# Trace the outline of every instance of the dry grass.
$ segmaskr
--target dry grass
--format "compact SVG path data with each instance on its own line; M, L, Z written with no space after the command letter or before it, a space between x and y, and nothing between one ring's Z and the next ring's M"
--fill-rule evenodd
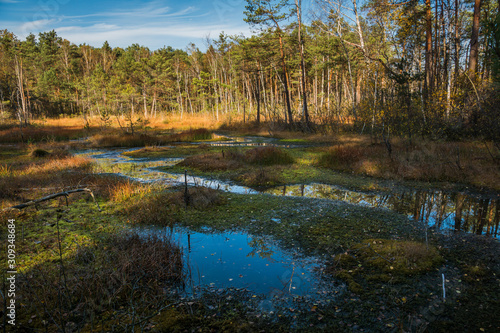
M215 130L223 123L224 119L223 120L222 116L218 122L211 114L201 114L197 115L185 114L181 118L180 115L174 115L167 117L163 119L152 120L151 125L152 127L162 129L189 130L195 128L205 128L211 130Z
M261 167L257 169L250 170L238 177L238 180L242 182L245 185L254 188L263 188L271 186L276 186L277 184L281 184L281 168L272 167L268 166L269 167Z
M132 135L130 134L116 133L118 134L99 134L95 135L90 138L91 146L96 147L139 147L148 145L163 144L162 139L151 135L141 134Z
M75 255L64 259L64 268L56 264L40 265L21 277L18 282L19 298L31 301L23 303L22 313L30 315L21 316L16 324L26 327L44 327L50 331L56 331L63 327L72 331L80 330L92 322L92 326L122 325L121 329L135 321L155 314L155 310L162 305L166 298L164 288L183 281L183 271L182 254L179 248L175 246L167 239L154 236L147 237L134 234L111 235L102 245L79 247ZM43 325L44 320L47 326Z
M142 189L138 184L133 184L121 178L104 176L94 173L94 165L91 159L84 157L71 155L65 150L54 150L50 152L43 153L44 157L35 157L39 148L33 148L32 153L20 156L14 160L0 164L0 206L3 208L42 197L45 195L79 187L88 187L100 198L121 201Z
M243 155L237 152L225 152L223 153L218 153L198 155L188 157L178 164L181 166L184 166L194 168L205 172L214 171L221 171L234 170L243 167L242 160L241 158Z
M49 143L59 141L65 141L78 138L83 137L87 134L82 126L46 126L42 127L36 126L29 126L20 130L19 127L13 127L6 129L0 130L0 143L41 142Z
M192 129L176 134L172 135L169 139L169 141L176 142L187 142L198 141L209 140L213 138L213 133L207 129L205 128L200 128L196 129Z
M180 209L188 208L202 210L214 206L219 205L223 202L219 192L210 188L200 187L188 188L188 194L187 198L183 189L175 192L157 191L141 198L141 200L135 200L135 203L125 210L125 213L133 223L163 225L170 225L174 223L172 213Z
M337 170L351 172L390 179L400 179L426 181L444 181L470 184L481 187L500 189L500 152L496 151L493 145L489 144L489 152L484 143L472 142L453 143L441 142L418 142L410 146L404 142L395 140L392 144L392 159L383 144L370 144L364 140L357 143L352 142L327 149L319 159L318 165Z
M29 199L25 196L32 196L41 188L58 188L62 189L69 186L76 186L86 184L84 175L92 171L92 165L90 160L82 157L75 157L71 156L61 157L36 158L32 160L25 160L7 164L3 164L0 168L0 186L2 190L0 193L0 199L20 200L23 201Z
M328 149L321 157L318 163L322 166L347 171L353 168L362 160L369 154L368 149L350 144L348 145L336 146Z
M174 142L188 142L206 140L212 139L213 135L210 131L204 128L199 128L201 129L190 130L174 134L166 135L144 134L134 134L134 135L127 133L112 131L108 131L108 133L94 135L90 138L91 146L96 147L136 147L162 145Z
M249 150L245 154L245 159L247 163L261 165L284 165L293 163L294 161L293 157L285 150L278 148L270 146L264 147L259 147Z
M261 166L282 165L292 164L294 161L293 157L285 150L274 147L258 147L249 150L243 154L237 150L228 150L218 153L207 154L191 156L179 163L179 165L198 169L205 172L214 171L224 171L240 169L244 167L248 167L248 164ZM258 178L258 172L254 175Z

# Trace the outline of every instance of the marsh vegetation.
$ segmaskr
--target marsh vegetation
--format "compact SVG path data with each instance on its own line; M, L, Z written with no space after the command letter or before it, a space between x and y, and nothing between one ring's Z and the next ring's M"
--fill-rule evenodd
M322 136L283 132L270 138L246 128L239 133L202 130L148 129L152 141L124 145L113 128L108 132L80 129L72 140L43 140L26 144L12 144L10 138L3 144L0 174L2 209L51 194L78 188L89 188L99 202L100 212L89 194L75 193L20 210L4 209L1 214L3 231L10 217L17 222L18 306L18 330L101 331L255 331L272 329L278 331L317 331L335 327L342 331L400 331L476 329L494 330L500 325L490 313L498 308L498 275L500 271L498 236L498 170L483 144L459 143L461 167L474 166L474 172L456 179L456 156L439 147L445 143L414 143L417 152L409 155L394 140L392 160L367 138L356 136ZM428 151L443 151L435 158L444 162L434 171ZM55 136L56 127L39 125L36 131ZM394 167L404 162L406 167Z
M0 266L2 273L0 329L24 332L321 332L500 332L500 246L498 240L500 217L500 52L500 13L496 1L442 1L364 2L314 1L314 18L308 23L301 1L246 0L245 21L259 30L249 37L220 34L217 39L206 38L205 51L191 43L184 51L167 46L155 51L135 43L128 47L77 45L58 36L55 30L27 35L24 41L8 30L0 30ZM6 326L7 303L16 302L16 326ZM7 274L16 274L16 298L7 292ZM9 266L12 249L15 234L15 266ZM49 25L59 20L40 20Z

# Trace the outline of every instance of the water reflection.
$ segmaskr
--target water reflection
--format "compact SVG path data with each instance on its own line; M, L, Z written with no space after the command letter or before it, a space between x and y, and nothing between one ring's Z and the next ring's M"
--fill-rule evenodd
M252 236L243 232L208 233L198 232L184 228L160 228L151 227L138 229L141 234L166 234L183 248L184 260L188 273L187 293L195 292L197 286L213 286L219 288L243 288L253 292L266 295L269 299L275 297L299 296L312 299L333 291L319 278L320 264L318 258L301 256L298 252L286 252L270 237L260 237Z
M403 190L386 193L366 193L347 190L334 185L320 184L311 184L307 185L283 186L264 191L269 194L287 196L299 196L338 200L369 207L381 207L405 214L418 221L423 222L426 226L437 230L462 231L471 233L491 235L497 238L500 217L499 196L475 196L460 192L431 191L411 190Z
M202 186L238 194L252 194L263 193L281 196L296 196L337 200L368 207L381 207L405 214L422 223L429 228L448 231L461 231L498 237L500 217L499 206L500 195L481 196L461 192L431 191L424 191L398 187L392 192L386 193L376 192L366 193L348 190L334 185L322 184L313 184L285 185L260 192L250 188L223 181L188 175L186 179L185 175L158 171L155 167L173 165L179 162L183 158L165 158L153 160L130 158L121 154L132 149L117 149L113 150L90 151L86 154L98 160L102 172L117 174L144 183L151 183L155 182L175 184L184 184L186 180L190 186Z

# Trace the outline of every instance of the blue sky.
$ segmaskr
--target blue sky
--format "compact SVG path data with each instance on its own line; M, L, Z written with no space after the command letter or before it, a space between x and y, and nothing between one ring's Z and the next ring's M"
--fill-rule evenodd
M183 49L192 41L201 49L205 48L204 41L208 35L215 40L223 30L228 35L243 34L247 36L251 34L249 25L243 21L246 1L242 0L169 0L135 1L87 0L83 1L71 0L0 0L0 29L7 29L23 40L31 32L36 35L40 32L54 30L62 37L77 45L85 43L97 47L101 47L104 41L108 41L111 47L127 47L134 43L146 46L153 50L166 46Z

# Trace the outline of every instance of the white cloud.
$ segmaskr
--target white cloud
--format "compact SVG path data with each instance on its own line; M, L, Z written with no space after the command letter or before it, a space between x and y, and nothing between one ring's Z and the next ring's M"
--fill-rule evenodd
M209 35L215 39L223 31L227 34L234 35L242 33L250 35L250 28L242 19L242 0L217 0L213 2L199 2L194 5L189 1L169 1L159 0L142 3L138 2L133 8L116 6L108 10L103 6L100 12L90 10L77 13L66 11L61 6L59 15L36 20L34 17L31 22L19 22L12 21L7 28L15 33L21 39L26 37L31 32L36 33L54 29L60 37L64 38L75 44L84 44L100 47L105 40L112 46L126 47L136 43L155 49L168 45L178 48L183 48L190 42L203 45L203 39Z
M51 25L57 21L56 19L44 19L40 20L37 20L29 22L23 24L18 28L25 34L26 34L30 32L40 31L47 27L47 26Z
M107 40L113 46L127 47L135 43L148 46L152 49L159 48L165 45L170 45L178 48L183 47L190 42L199 42L208 35L212 36L216 36L223 31L227 34L233 35L242 33L249 34L249 30L247 26L243 25L239 26L225 25L207 25L201 24L188 26L184 23L172 24L148 26L122 27L114 25L102 24L98 24L86 27L71 26L58 28L56 30L58 35L76 44L82 44L84 43L98 47Z

